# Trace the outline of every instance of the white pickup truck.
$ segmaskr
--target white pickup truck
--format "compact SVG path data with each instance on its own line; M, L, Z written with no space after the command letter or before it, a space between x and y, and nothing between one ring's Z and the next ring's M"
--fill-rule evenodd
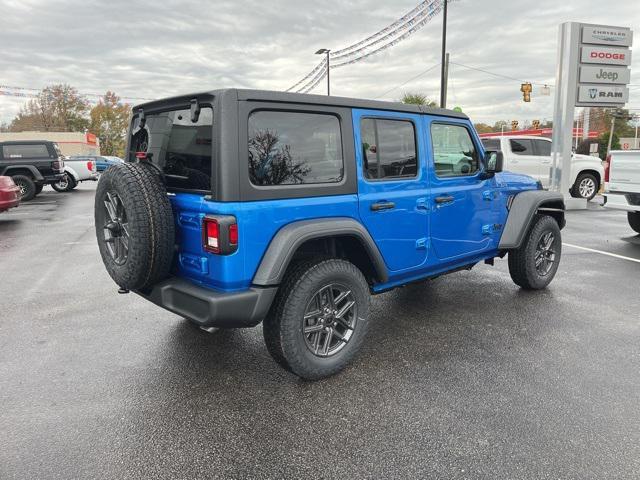
M640 233L640 150L614 150L608 155L605 167L605 200L604 207L609 208L627 211L628 221L631 227L635 232Z
M551 155L551 139L533 136L502 136L496 137L483 138L482 142L486 150L494 151L499 150L503 152L504 160L504 169L512 172L526 174L540 181L545 188L549 187L552 160ZM599 158L586 155L572 154L571 183L572 187L569 192L573 197L591 200L599 190L604 177L604 168Z
M52 186L57 192L65 192L74 189L80 182L87 181L97 181L98 179L97 166L95 161L91 159L84 159L80 157L65 157L64 164L64 175L57 183L53 183Z

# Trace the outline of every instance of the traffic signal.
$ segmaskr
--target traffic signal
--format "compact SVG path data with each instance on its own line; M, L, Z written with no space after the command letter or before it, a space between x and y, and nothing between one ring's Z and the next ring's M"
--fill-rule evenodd
M523 101L526 102L530 102L530 95L532 91L532 84L527 82L528 83L525 83L521 84L521 88L520 90L523 94Z
M517 120L513 120L511 123L512 130L514 130L514 131L518 129L518 126L519 124Z

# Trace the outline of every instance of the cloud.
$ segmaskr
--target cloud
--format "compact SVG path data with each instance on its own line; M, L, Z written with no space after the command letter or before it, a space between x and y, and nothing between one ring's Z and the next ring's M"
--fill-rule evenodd
M414 7L418 0L320 2L303 0L243 1L171 1L0 0L3 22L0 32L2 84L41 88L51 83L66 82L87 93L102 93L109 89L124 97L154 98L223 87L239 87L284 90L315 67L320 58L312 54L320 47L338 49L370 35ZM552 117L552 97L542 97L534 86L531 104L523 104L518 81L500 78L461 66L465 65L527 81L554 84L557 28L565 20L640 26L640 11L635 0L619 0L613 4L587 0L520 2L457 0L450 5L448 48L452 61L448 97L450 106L460 105L475 121L492 122L499 119L543 119ZM408 40L360 63L332 71L332 94L368 98L398 99L404 91L421 91L437 101L439 94L439 71L438 67L400 88L392 89L440 62L440 15ZM25 100L0 96L0 121L9 121ZM640 55L636 55L632 69L632 84L640 84ZM632 89L631 105L640 108L639 89ZM322 82L315 91L325 91Z

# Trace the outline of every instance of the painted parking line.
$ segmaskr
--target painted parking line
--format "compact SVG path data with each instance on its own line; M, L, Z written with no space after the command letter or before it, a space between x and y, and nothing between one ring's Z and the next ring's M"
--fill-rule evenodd
M567 243L563 242L564 247L565 246L582 250L609 256L620 259L626 260L637 263L640 263L640 259L637 259L616 254L604 251L598 250Z

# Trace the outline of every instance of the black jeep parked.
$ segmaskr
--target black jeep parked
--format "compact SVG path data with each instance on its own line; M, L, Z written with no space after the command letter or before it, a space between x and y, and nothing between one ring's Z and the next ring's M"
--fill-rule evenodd
M10 141L0 142L0 176L10 176L19 188L22 200L31 200L42 191L44 185L58 182L62 178L64 169L64 158L58 146L55 142L40 140L32 141Z

